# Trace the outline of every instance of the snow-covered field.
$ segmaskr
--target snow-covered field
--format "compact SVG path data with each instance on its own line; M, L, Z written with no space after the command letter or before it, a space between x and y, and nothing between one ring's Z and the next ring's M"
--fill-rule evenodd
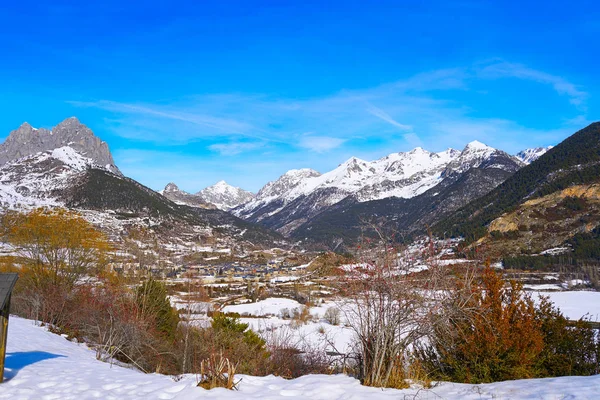
M324 319L327 309L333 307L341 309L352 306L348 303L331 301L309 308L311 317L302 323L297 323L289 318L283 318L292 315L294 310L304 308L298 301L285 298L268 298L259 302L225 306L223 312L236 312L242 315L242 322L247 323L251 329L258 333L269 343L283 343L301 349L308 349L346 354L352 351L352 342L354 334L351 328L347 325L346 313L340 312L340 325L332 325ZM600 321L600 292L582 291L569 291L555 292L542 292L533 295L534 300L538 300L538 295L548 296L553 303L558 307L568 319L575 320L585 316L594 321ZM198 326L210 326L210 320L205 317L201 317L193 322Z
M284 309L292 310L303 306L301 304L294 300L286 298L267 298L267 299L254 303L250 303L234 305L230 305L223 308L222 312L235 312L241 315L246 314L256 316L263 316L270 315L279 316Z
M31 321L11 316L6 363L5 383L0 385L0 399L20 400L31 399L187 399L309 399L322 400L399 399L405 398L425 399L595 399L600 391L600 376L586 377L573 377L512 381L481 385L442 383L430 391L416 387L404 390L381 389L362 387L356 379L342 375L308 375L291 381L272 376L264 377L240 376L239 392L216 389L209 391L196 387L196 376L186 375L177 381L170 377L157 374L146 374L130 369L97 361L94 352L83 345L70 342L60 336L48 332Z
M600 321L600 292L590 291L564 291L560 292L554 292L540 293L540 295L548 296L553 303L557 306L568 319L577 320L587 314L591 321Z

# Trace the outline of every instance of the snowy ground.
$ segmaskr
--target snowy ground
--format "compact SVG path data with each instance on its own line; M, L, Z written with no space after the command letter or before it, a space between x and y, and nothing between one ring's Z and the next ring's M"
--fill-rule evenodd
M600 376L556 378L533 380L511 381L482 385L443 383L431 390L422 390L415 388L404 390L379 389L360 386L359 382L352 378L341 375L310 375L292 380L286 380L272 376L266 377L241 376L240 390L236 392L219 389L209 391L196 387L196 376L188 375L177 381L167 376L155 374L148 374L96 361L93 352L83 345L70 342L60 336L52 334L28 320L11 316L6 363L6 382L0 385L0 399L41 399L45 400L62 399L253 399L269 400L276 399L357 400L362 399L488 399L594 399L600 391Z
M222 312L234 312L242 315L246 314L256 316L265 316L270 315L279 316L284 309L293 310L291 309L302 307L301 304L294 300L286 298L267 298L267 299L259 301L255 303L249 303L234 305L230 305L223 308Z
M291 319L282 317L288 315L292 315L294 310L305 308L295 300L284 298L268 298L254 303L225 306L223 311L240 313L242 322L247 323L251 329L258 333L270 343L286 344L301 349L309 348L315 350L319 349L323 351L342 353L349 353L353 332L349 327L345 326L345 317L341 312L339 325L331 325L322 318L329 307L342 307L341 303L331 302L308 308L312 317L304 323L298 324ZM269 318L252 318L252 317L267 317Z
M240 313L242 322L249 324L250 328L258 333L270 343L286 343L297 348L303 349L310 348L316 350L346 354L351 351L351 344L353 336L353 330L347 326L346 316L342 311L339 325L332 325L323 319L326 310L331 307L342 308L352 306L346 303L331 301L309 309L312 318L302 324L295 324L293 320L281 318L285 314L289 314L295 309L305 307L294 300L283 298L268 298L259 302L225 306L223 311ZM577 320L586 315L593 321L600 321L600 292L582 291L569 291L555 292L541 292L532 296L536 299L541 295L547 296L563 313L568 319ZM209 321L196 320L197 326L209 326Z
M540 293L541 295L548 296L553 303L559 308L566 317L573 320L577 320L587 314L591 321L600 321L600 292L590 291L563 291L561 292L554 292Z

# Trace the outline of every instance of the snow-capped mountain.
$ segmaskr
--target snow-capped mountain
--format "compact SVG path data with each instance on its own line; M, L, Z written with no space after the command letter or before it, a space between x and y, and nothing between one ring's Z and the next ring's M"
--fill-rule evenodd
M63 121L50 130L42 128L36 129L26 122L17 129L11 132L5 142L0 145L0 165L27 156L56 149L69 147L81 156L92 161L94 165L99 166L113 173L121 174L115 164L106 142L99 139L89 128L84 125L74 116Z
M204 189L194 194L179 189L177 185L173 183L167 184L163 190L158 192L178 204L187 205L194 207L207 208L216 208L225 211L227 211L251 200L254 196L254 194L237 187L231 186L224 181L220 181L215 184Z
M195 194L197 196L207 203L209 203L222 210L229 210L247 202L254 198L254 194L241 188L232 186L221 180L215 184L204 189Z
M515 155L518 159L522 161L525 165L528 165L539 158L549 150L553 148L553 146L549 146L547 147L540 147L532 148L521 151Z
M307 169L294 169L287 172L275 181L267 183L257 194L253 200L253 202L258 201L263 202L284 197L299 185L305 181L311 178L319 177L321 174L314 170L306 168Z
M59 194L64 190L68 190L81 174L89 168L106 169L105 166L100 166L91 159L83 156L68 146L58 148L26 156L19 159L9 161L0 167L0 204L4 207L10 208L48 206L64 206L64 198Z
M307 169L289 171L277 180L269 183L249 202L233 210L234 214L252 221L264 223L277 228L280 232L288 234L309 218L313 217L326 208L350 197L359 202L364 202L394 197L408 199L419 195L434 187L447 178L460 175L472 168L497 168L511 173L516 171L525 164L504 152L485 145L474 140L461 151L450 149L437 153L430 152L419 147L407 152L394 153L375 161L367 161L352 157L333 170L323 174Z
M162 191L158 192L170 200L177 204L208 209L212 209L216 208L214 205L207 202L201 197L195 194L189 193L180 189L179 189L177 185L173 183L168 183Z
M129 229L136 228L155 231L161 243L171 250L175 244L183 249L201 236L228 243L249 242L259 244L264 243L270 245L281 240L280 236L270 231L241 220L228 213L209 206L205 209L177 204L164 196L133 180L122 175L114 164L107 146L87 128L74 119L70 119L51 130L36 130L27 124L12 132L6 142L0 146L4 163L0 165L0 208L23 210L39 207L62 207L75 210L113 237L127 236ZM28 146L26 141L22 149L15 145L20 140L32 140L36 144ZM69 145L54 147L52 146L67 139ZM72 142L73 134L81 139L76 142ZM36 151L42 145L51 149ZM50 140L45 136L54 136ZM177 189L174 185L169 189Z

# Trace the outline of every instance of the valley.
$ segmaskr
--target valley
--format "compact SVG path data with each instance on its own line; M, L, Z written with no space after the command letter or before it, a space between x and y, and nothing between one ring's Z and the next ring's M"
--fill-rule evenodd
M39 270L30 266L32 249L41 248L43 260L53 261L52 249L21 229L19 221L35 220L33 232L56 217L77 232L77 225L90 225L81 232L97 230L105 242L100 274L81 271L77 283L63 288L80 296L101 296L107 291L109 308L145 297L146 285L155 285L174 323L179 336L175 345L151 330L139 332L159 341L154 346L167 346L181 365L169 364L167 370L187 372L198 368L197 353L217 357L203 346L230 338L215 337L189 344L187 335L214 335L221 329L232 329L271 353L263 358L245 360L245 374L254 368L291 378L310 373L355 372L361 361L357 339L366 334L364 308L382 313L403 311L370 298L370 293L397 293L406 312L396 323L414 340L402 346L418 349L423 340L439 340L436 326L452 308L439 314L424 311L451 308L462 287L489 276L509 286L539 311L549 313L545 301L552 301L564 323L595 330L600 311L594 306L600 285L600 259L595 247L600 224L596 168L600 133L595 123L554 147L530 149L513 156L475 141L462 149L433 153L420 148L368 162L353 157L324 175L310 169L290 170L254 194L221 181L194 194L181 190L174 182L157 192L128 177L114 164L107 145L76 119L70 118L51 130L36 130L27 124L12 132L0 151L5 163L0 166L0 201L3 207L3 228L0 265L4 271L19 271L30 283ZM93 339L99 359L134 363L139 369L162 368L163 358L150 353L134 356L142 344L125 351L101 337ZM28 305L23 293L16 294L19 315L62 314ZM38 143L26 154L15 152L13 143L27 139ZM131 346L137 339L127 336L121 346ZM83 237L75 236L63 245L68 248ZM88 287L102 288L96 295L85 294ZM70 322L59 322L62 330L70 333ZM44 235L62 234L51 227ZM90 322L81 322L83 329L89 329ZM89 318L85 306L81 318ZM83 147L73 145L75 137Z

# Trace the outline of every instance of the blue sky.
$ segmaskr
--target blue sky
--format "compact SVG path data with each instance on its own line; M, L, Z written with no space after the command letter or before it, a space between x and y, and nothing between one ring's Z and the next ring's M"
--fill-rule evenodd
M254 192L289 169L307 167L326 172L353 155L369 160L420 146L433 151L458 148L475 139L512 153L524 148L554 144L600 117L600 40L600 6L591 1L566 2L446 1L161 1L52 1L12 1L0 11L0 140L26 120L35 127L51 127L67 117L76 116L109 144L118 166L126 174L157 190L172 181L192 193L221 179Z

